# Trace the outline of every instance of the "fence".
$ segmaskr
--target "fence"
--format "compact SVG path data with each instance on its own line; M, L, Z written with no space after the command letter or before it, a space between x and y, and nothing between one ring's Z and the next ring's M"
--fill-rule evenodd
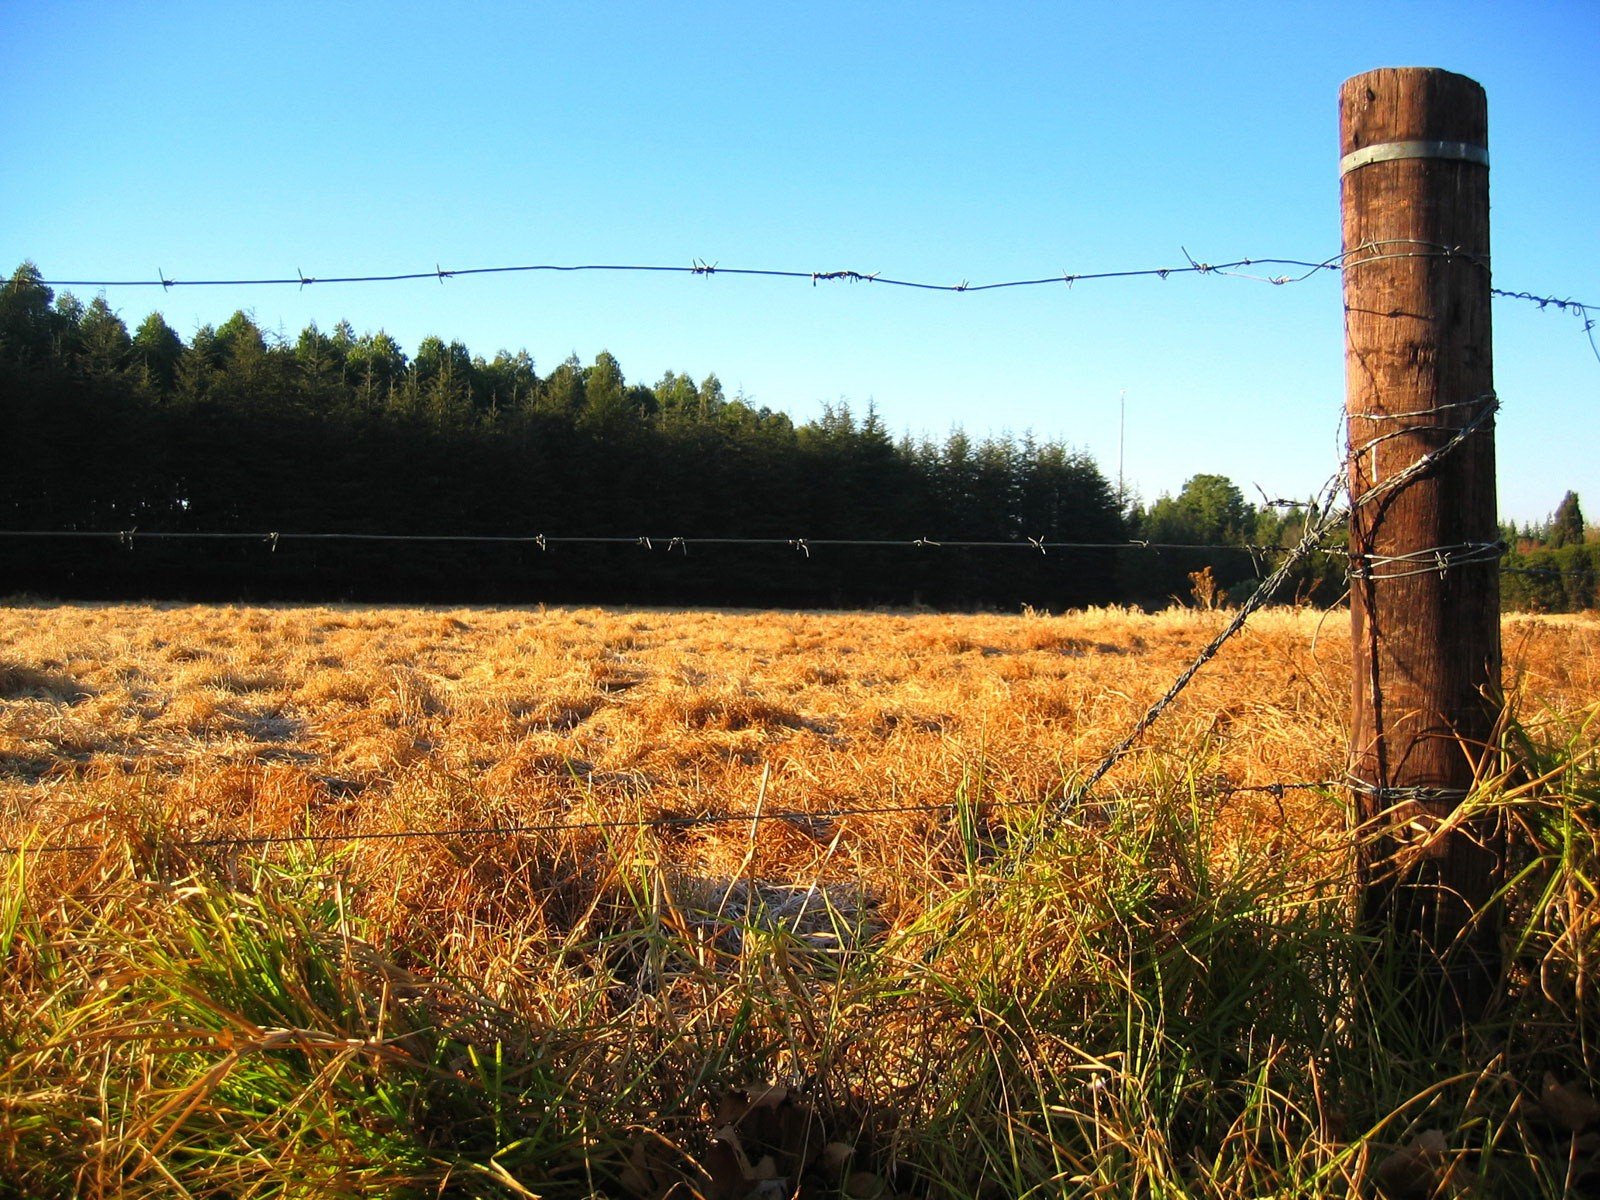
M1327 549L1330 533L1346 524L1356 666L1350 778L1342 781L1285 782L1260 790L1348 787L1374 836L1364 841L1365 920L1412 946L1405 969L1463 1015L1482 1008L1498 970L1491 905L1505 855L1497 831L1454 816L1479 780L1494 774L1500 679L1497 566L1504 549L1495 524L1493 420L1498 406L1490 365L1489 300L1494 297L1566 310L1577 316L1598 360L1593 304L1491 287L1488 269L1486 107L1481 87L1447 72L1403 68L1370 72L1347 81L1341 93L1344 250L1324 260L1261 258L1168 267L953 284L898 279L855 270L799 271L724 267L699 261L687 266L533 264L392 274L184 280L59 280L48 284L101 287L240 287L435 280L515 272L645 272L768 277L961 293L1191 274L1244 278L1282 287L1330 270L1343 276L1347 331L1348 455L1291 547L1230 547L1284 558L1189 666L1079 784L1047 806L1035 829L1013 846L998 875L1009 875L1103 780L1198 673L1303 562ZM1015 540L507 535L129 530L4 530L13 538L232 539L277 546L286 541L476 542L549 547L560 544L634 545L688 555L692 545L787 547L806 557L826 547L900 547L1035 551L1195 549L1176 543ZM730 821L815 820L870 813L948 811L951 805L912 805L815 813L759 812L566 825L550 824L295 837L203 839L176 843L194 848L372 838L453 838ZM1419 865L1396 865L1419 827L1428 848ZM29 851L82 852L94 847L51 845ZM1257 274L1267 268L1289 268L1299 274Z
M1233 278L1279 286L1303 282L1323 272L1342 272L1351 256L1365 253L1367 248L1358 247L1321 260L1270 257L1244 258L1215 263L1197 261L1184 250L1184 265L1073 273L1066 271L1043 276L978 283L947 283L902 279L851 269L813 271L744 267L726 267L697 260L690 265L649 264L533 264L459 268L385 274L310 276L181 280L168 278L159 271L156 279L42 279L38 282L51 287L128 288L225 288L274 287L399 282L434 279L443 284L446 280L491 275L532 273L684 274L707 277L716 275L808 281L812 284L844 282L947 293L976 293L1126 279L1165 279L1190 274ZM1585 303L1572 298L1491 287L1490 295L1569 313L1578 319L1598 361L1600 345L1593 336L1600 303ZM1263 275L1251 273L1259 267L1289 267L1299 274ZM1447 246L1435 246L1436 251L1447 256L1454 252Z

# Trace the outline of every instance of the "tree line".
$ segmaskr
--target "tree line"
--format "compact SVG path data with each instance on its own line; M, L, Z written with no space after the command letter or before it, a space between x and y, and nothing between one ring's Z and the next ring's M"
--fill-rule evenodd
M1552 515L1543 522L1503 526L1501 533L1508 550L1505 565L1508 569L1502 579L1502 598L1506 607L1524 611L1573 612L1591 610L1600 605L1600 530L1586 523L1578 494L1568 490Z
M106 301L53 293L32 263L21 264L0 291L0 413L10 460L0 482L0 529L60 531L135 530L132 541L0 538L0 591L79 596L514 602L555 601L823 605L902 604L1047 608L1188 598L1202 573L1214 598L1247 589L1274 564L1268 550L1298 539L1301 514L1251 506L1224 476L1195 475L1178 496L1126 505L1089 456L1059 441L1009 437L894 438L875 412L832 403L804 424L724 389L718 378L667 372L652 385L631 381L607 351L586 365L573 355L541 376L527 351L474 355L463 342L428 336L409 355L388 333L309 325L293 339L271 336L242 311L185 339L154 311L131 331ZM260 532L682 538L680 543L582 545L140 540L138 532ZM1115 544L1138 540L1197 549L966 550L914 543L919 539ZM1340 565L1327 557L1305 568L1290 586L1301 598L1333 602ZM880 540L889 546L805 548L797 540ZM716 538L772 538L774 546L717 546Z

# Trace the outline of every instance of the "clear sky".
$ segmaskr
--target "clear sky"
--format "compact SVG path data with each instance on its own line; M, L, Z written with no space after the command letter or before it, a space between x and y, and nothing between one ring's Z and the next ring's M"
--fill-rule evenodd
M0 0L0 267L33 259L47 279L323 276L533 263L631 263L870 272L947 283L1166 266L1264 256L1323 259L1339 252L1336 93L1343 78L1380 65L1437 65L1477 78L1489 95L1495 285L1600 303L1600 3L951 4L947 3L107 4ZM481 354L526 347L543 374L567 355L611 350L632 382L684 370L807 420L828 400L875 406L895 433L1033 433L1087 449L1116 478L1119 396L1126 391L1126 480L1148 501L1200 471L1228 474L1250 495L1307 495L1337 466L1344 377L1339 279L1330 272L1290 288L1208 276L960 294L719 276L525 275L304 288L105 290L131 328L156 308L185 336L242 308L291 340L308 321L387 330L409 351L432 332ZM1600 518L1600 365L1574 316L1501 299L1494 308L1502 515L1539 520L1573 487Z

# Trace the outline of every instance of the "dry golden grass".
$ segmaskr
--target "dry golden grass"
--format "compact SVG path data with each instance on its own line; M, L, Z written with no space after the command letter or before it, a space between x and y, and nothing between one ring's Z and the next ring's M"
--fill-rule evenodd
M963 787L986 804L1030 806L1095 764L1224 620L1219 612L1098 610L1060 616L357 608L257 608L14 604L0 609L0 838L88 841L131 821L181 837L391 831L498 823L585 822L767 810L807 812L949 803ZM1103 791L1187 778L1238 785L1337 778L1342 770L1349 669L1347 616L1281 609L1261 614L1196 681ZM952 832L945 814L905 813L762 825L708 824L665 833L656 849L687 875L867 880L890 907L918 909L942 891ZM1513 618L1506 623L1508 678L1531 705L1558 713L1583 706L1600 690L1600 623L1593 618ZM360 855L375 878L395 877L385 894L423 906L439 937L463 937L462 920L480 934L484 897L463 894L459 857L483 851L410 840L367 845ZM1249 836L1307 838L1342 821L1326 799L1296 792L1286 799L1246 794L1225 801ZM567 838L576 860L603 835L592 830Z
M1567 1195L1600 1173L1551 1122L1545 1094L1592 1074L1595 750L1600 619L1508 618L1504 638L1519 735L1556 746L1530 782L1493 786L1528 867L1507 905L1511 938L1504 1003L1447 1067L1411 1045L1415 1024L1364 967L1365 937L1348 926L1350 840L1337 789L1227 793L1231 786L1337 779L1344 765L1350 641L1345 615L1269 610L1232 641L1099 789L1107 819L1072 824L1001 892L987 888L996 826L1019 822L1094 766L1228 617L1216 611L1007 616L33 605L0 605L0 844L109 846L0 862L0 1191L45 1195L257 1194L755 1197L781 1174L797 1196L1355 1195L1417 1145L1442 1145L1428 1184L1471 1170L1538 1185L1504 1194ZM228 845L238 837L373 835L314 849ZM829 957L861 927L878 934L867 951ZM658 822L756 811L789 819ZM382 836L491 827L520 833Z

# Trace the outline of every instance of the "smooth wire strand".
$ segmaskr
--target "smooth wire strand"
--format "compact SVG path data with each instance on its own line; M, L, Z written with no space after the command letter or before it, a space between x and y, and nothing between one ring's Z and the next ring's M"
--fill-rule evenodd
M964 807L961 802L848 807L814 811L753 811L695 814L666 813L650 818L621 818L566 822L541 822L393 830L261 835L222 835L200 838L158 839L159 846L168 849L244 849L297 844L308 845L411 840L441 840L559 834L577 832L689 828L697 826L778 821L804 826L859 816L953 813ZM1303 780L1251 785L1222 784L1195 790L1197 796L1216 798L1244 794L1265 794L1280 798L1292 791L1330 790L1344 786L1341 780ZM108 842L0 846L0 856L102 852L111 847ZM1038 808L1037 800L987 800L969 806L976 809ZM1151 793L1144 799L1160 799Z

